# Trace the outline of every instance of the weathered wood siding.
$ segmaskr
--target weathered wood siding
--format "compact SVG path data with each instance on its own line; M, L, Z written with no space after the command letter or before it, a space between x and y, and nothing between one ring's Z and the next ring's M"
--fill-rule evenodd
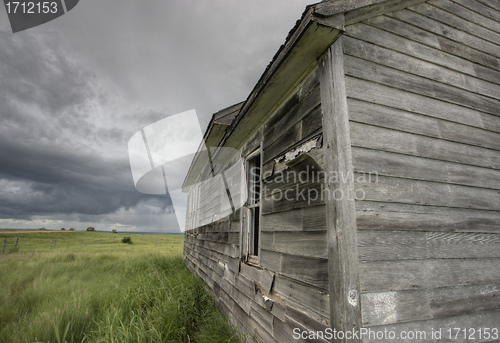
M406 330L456 327L475 328L500 325L500 6L497 0L433 0L425 3L348 26L344 38L344 54L353 164L354 171L372 172L370 181L355 172L355 188L364 191L356 194L360 198L356 203L360 267L362 320L365 328Z
M263 183L261 206L259 266L241 262L240 235L245 221L241 210L213 223L186 231L185 238L184 255L187 265L202 278L215 295L220 309L238 325L262 342L306 342L293 339L293 329L310 330L325 330L329 323L328 267L324 200L320 198L308 201L308 191L321 188L322 180L313 180L311 174L301 182L293 179L300 171L321 170L323 163L323 151L321 146L322 120L320 101L319 75L316 67L312 67L310 72L299 82L290 96L276 109L253 135L241 148L241 156L246 156L260 146L262 147ZM204 207L211 208L220 206L220 192L213 192L207 201L202 202ZM199 224L205 214L188 208L188 222ZM188 207L192 204L203 190L199 186L189 193ZM283 196L288 189L288 200Z

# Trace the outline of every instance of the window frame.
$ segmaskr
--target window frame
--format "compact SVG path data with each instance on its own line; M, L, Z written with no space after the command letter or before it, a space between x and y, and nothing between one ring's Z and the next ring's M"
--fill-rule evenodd
M244 261L249 264L260 265L261 245L261 219L262 213L261 209L262 197L262 150L260 146L245 157L245 169L246 181L245 185L248 196L244 206L243 220L242 223L244 236L244 247L242 254ZM251 162L257 158L259 162L258 169L259 167L258 181L259 191L258 198L254 198L252 193L250 190L253 185L252 180L251 168L256 166ZM257 242L255 242L256 234L257 233ZM258 212L256 219L255 212ZM256 231L256 227L255 223L257 223L257 232ZM255 248L257 252L255 255Z

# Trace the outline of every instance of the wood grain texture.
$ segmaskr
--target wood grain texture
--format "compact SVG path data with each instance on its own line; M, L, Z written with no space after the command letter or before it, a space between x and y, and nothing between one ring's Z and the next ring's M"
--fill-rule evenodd
M428 30L447 37L477 48L484 51L488 52L488 50L483 48L482 40L497 44L500 42L500 34L476 23L479 21L472 22L462 18L457 15L428 4L423 4L421 5L412 7L411 10L427 17L427 20L433 20L437 23L426 29ZM405 20L409 14L402 11L394 13L394 16L399 19L401 14L402 15L406 16L400 20ZM471 35L481 38L476 41L470 38ZM454 30L449 31L447 27L451 27L462 32L457 32ZM421 26L419 21L417 26Z
M314 331L316 332L321 331L325 332L328 327L325 323L317 320L308 315L308 314L296 309L291 306L286 306L286 316L301 324L309 330L307 331Z
M475 24L462 19L433 6L426 4L422 4L411 8L412 11L398 11L393 14L394 18L401 20L436 34L494 56L498 57L500 46L496 45L500 40L499 34Z
M363 307L363 321L365 326L383 325L392 324L400 322L410 322L420 320L425 320L431 318L443 318L483 312L494 311L498 310L500 303L500 284L486 285L461 286L450 288L440 288L423 290L374 293L366 293L362 295Z
M446 0L433 0L428 3L442 9L469 21L477 24L484 27L496 32L500 32L500 23L497 21L489 18L477 12L472 11L468 8L461 5L455 2Z
M252 333L253 336L257 338L258 341L263 342L279 343L267 330L263 328L259 322L255 320L253 316L249 316L251 317L248 317L248 331Z
M326 201L326 214L328 249L328 271L329 279L331 326L335 329L345 331L361 327L360 290L359 284L357 242L355 209L354 200L346 197L336 200L329 197ZM338 173L342 175L348 175L352 172L351 141L349 130L347 99L344 75L343 40L341 36L325 54L320 62L321 105L323 112L323 128L325 157L324 168L327 175ZM326 187L332 191L339 190L346 193L354 187L352 182L338 182L332 183L328 180ZM347 342L343 339L337 342Z
M346 42L344 50L346 54L384 65L409 73L447 84L481 95L486 95L498 99L500 98L500 88L498 84L485 81L469 75L443 67L439 65L414 57L369 43L354 38L346 37L345 42Z
M400 131L418 134L441 139L498 150L500 150L500 133L490 131L467 125L465 125L435 117L409 112L354 99L348 99L349 110L349 116L351 121L383 127Z
M465 32L458 30L451 26L443 24L438 21L426 17L414 12L408 11L401 11L393 13L395 17L409 24L417 27L419 31L425 31L435 33L439 45L439 49L451 54L461 57L497 70L499 65L496 59L498 52L496 45L481 38L475 37ZM421 9L427 8L428 12L432 12L435 8L422 4L414 8ZM379 17L367 22L376 25L385 18ZM391 31L397 33L397 28ZM404 26L400 24L397 26ZM493 39L496 40L495 36ZM473 48L476 47L481 49Z
M378 326L374 326L371 330L383 331L393 331L398 338L402 332L426 332L426 336L417 338L418 343L454 343L467 341L463 336L455 338L456 331L452 328L479 328L484 327L500 329L498 322L500 316L500 312L496 311L490 312L486 312L456 316L448 318L439 318L403 323ZM490 334L489 339L480 339L477 332L472 338L471 336L471 341L480 342L496 343L499 341L493 341ZM364 342L369 343L384 343L388 340L378 340L372 336L370 339L366 334ZM432 337L432 331L435 332L441 330L441 338ZM395 339L390 342L403 343L407 343L409 340ZM448 335L449 328L453 334L451 338Z
M500 83L500 72L495 69L497 63L491 58L487 59L493 68L482 64L480 60L474 61L470 59L471 55L462 50L466 45L456 43L452 45L457 48L450 50L446 50L446 40L440 41L440 37L409 24L394 19L389 17L379 17L370 21L370 25L360 23L346 27L346 31L349 36L368 42L424 60L454 70L498 84ZM445 42L445 46L441 47L441 41ZM477 52L480 56L487 55Z
M294 117L308 111L303 109L305 104L306 103L302 101L307 98L307 103L315 97L309 93L313 92L319 84L319 73L316 67L305 79L295 92L281 105L271 117L267 119L263 126L263 131L265 135L278 123L286 117Z
M319 206L311 206L295 210L284 212L274 213L262 216L261 230L262 232L271 231L320 231L326 229L325 206L321 205Z
M252 302L251 305L251 309L250 316L255 320L256 320L259 325L266 330L269 335L272 335L273 329L273 317L274 317L271 313L255 303L256 302Z
M480 0L478 1L484 5L489 6L489 7L498 11L500 11L500 3L499 3L495 0Z
M358 232L359 240L359 258L366 261L381 260L394 260L407 259L418 260L422 259L477 258L495 258L500 257L500 235L496 234L472 233L438 232L383 231L379 231L364 230Z
M354 122L350 122L351 142L353 146L397 153L419 156L445 161L481 167L496 169L500 169L500 152L495 150L486 149L430 137L419 135Z
M262 241L264 242L261 248L265 249L290 254L312 257L327 258L327 247L326 230L324 231L292 232L275 232L271 233L263 232Z
M300 121L304 116L311 112L314 108L318 106L320 102L320 95L319 86L317 86L308 93L308 94L292 107L288 110L286 102L283 108L288 111L284 113L278 112L277 116L279 115L280 120L274 123L275 116L263 126L265 131L264 138L264 147L267 147L275 140L288 130L296 123ZM297 93L296 97L300 98ZM292 99L296 98L292 95ZM297 92L300 93L301 89Z
M427 206L390 203L382 202L356 201L358 230L393 230L428 231L451 232L467 232L500 233L500 211L491 211Z
M271 290L274 282L274 277L275 277L274 273L271 272L267 270L263 270L261 281L262 284L267 294L271 294Z
M363 171L366 173L374 171L381 176L389 176L427 181L431 181L493 189L500 190L500 171L492 169L447 162L415 156L411 156L382 151L353 147L353 167L355 171ZM375 177L374 172L372 177Z
M488 189L442 183L422 181L408 179L379 176L377 180L373 178L371 182L367 181L369 178L364 174L354 174L355 184L355 193L350 194L351 197L355 196L358 199L369 201L394 202L399 203L460 208L489 210L496 211L500 210L500 191Z
M496 116L500 115L500 100L487 97L480 94L464 91L448 85L407 73L378 64L364 60L346 56L345 61L347 75L374 82L395 88L440 100L482 111Z
M360 264L360 282L363 293L377 292L438 288L443 287L452 287L466 285L500 283L500 258L485 258L483 259L441 259L417 260L385 261L365 261Z
M281 274L310 285L324 290L328 289L328 260L319 258L311 258L295 255L281 253L281 265L280 270Z
M345 13L345 17L346 25L348 25L388 13L394 12L412 5L415 5L423 2L426 0L392 0L388 1L384 1L368 7L358 9Z
M500 22L500 13L488 7L477 1L471 0L456 0L453 2L455 2L475 12L480 13L480 14L497 22Z
M263 150L264 156L263 160L264 164L277 157L287 152L298 145L303 144L306 140L311 139L321 131L322 117L321 111L318 102L315 101L315 105L307 112L298 112L302 117L298 122L292 117L285 117L285 121L279 123L268 132L264 137Z
M279 212L319 205L324 204L325 202L325 197L321 197L325 188L324 183L320 182L313 183L305 183L297 184L291 188L280 190L278 187L273 193L262 199L262 203L261 207L263 215Z
M324 292L324 290L310 287L287 277L276 275L274 290L275 291L286 299L287 303L293 302L295 307L299 308L302 307L311 309L308 310L316 313L315 317L329 319L330 310L329 309L330 304L328 292Z
M349 98L353 98L359 100L414 113L446 120L487 130L496 132L500 132L500 121L498 117L493 115L474 110L420 95L393 88L372 82L350 77L346 77L346 86Z

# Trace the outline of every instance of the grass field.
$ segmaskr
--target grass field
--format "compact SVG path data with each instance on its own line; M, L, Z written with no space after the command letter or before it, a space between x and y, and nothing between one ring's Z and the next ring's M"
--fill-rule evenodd
M134 244L118 243L126 235L95 232L26 232L6 233L0 230L0 245L2 249L5 238L9 238L5 253L0 254L0 342L218 342L238 342L223 317L217 310L212 297L204 288L202 282L188 271L182 259L183 236L129 235ZM19 238L19 248L15 250L13 238Z

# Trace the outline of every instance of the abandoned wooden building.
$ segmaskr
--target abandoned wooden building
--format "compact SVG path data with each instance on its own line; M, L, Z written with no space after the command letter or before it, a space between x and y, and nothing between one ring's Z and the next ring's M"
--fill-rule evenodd
M500 0L331 0L308 6L245 101L214 114L204 138L211 158L201 158L201 147L183 186L188 195L184 258L189 268L201 277L214 295L221 311L238 327L261 342L349 341L358 342L500 342L500 115ZM231 158L213 162L224 148L235 153ZM401 334L418 331L426 334L406 341ZM323 336L333 330L343 333L334 338ZM396 336L380 337L384 330Z

